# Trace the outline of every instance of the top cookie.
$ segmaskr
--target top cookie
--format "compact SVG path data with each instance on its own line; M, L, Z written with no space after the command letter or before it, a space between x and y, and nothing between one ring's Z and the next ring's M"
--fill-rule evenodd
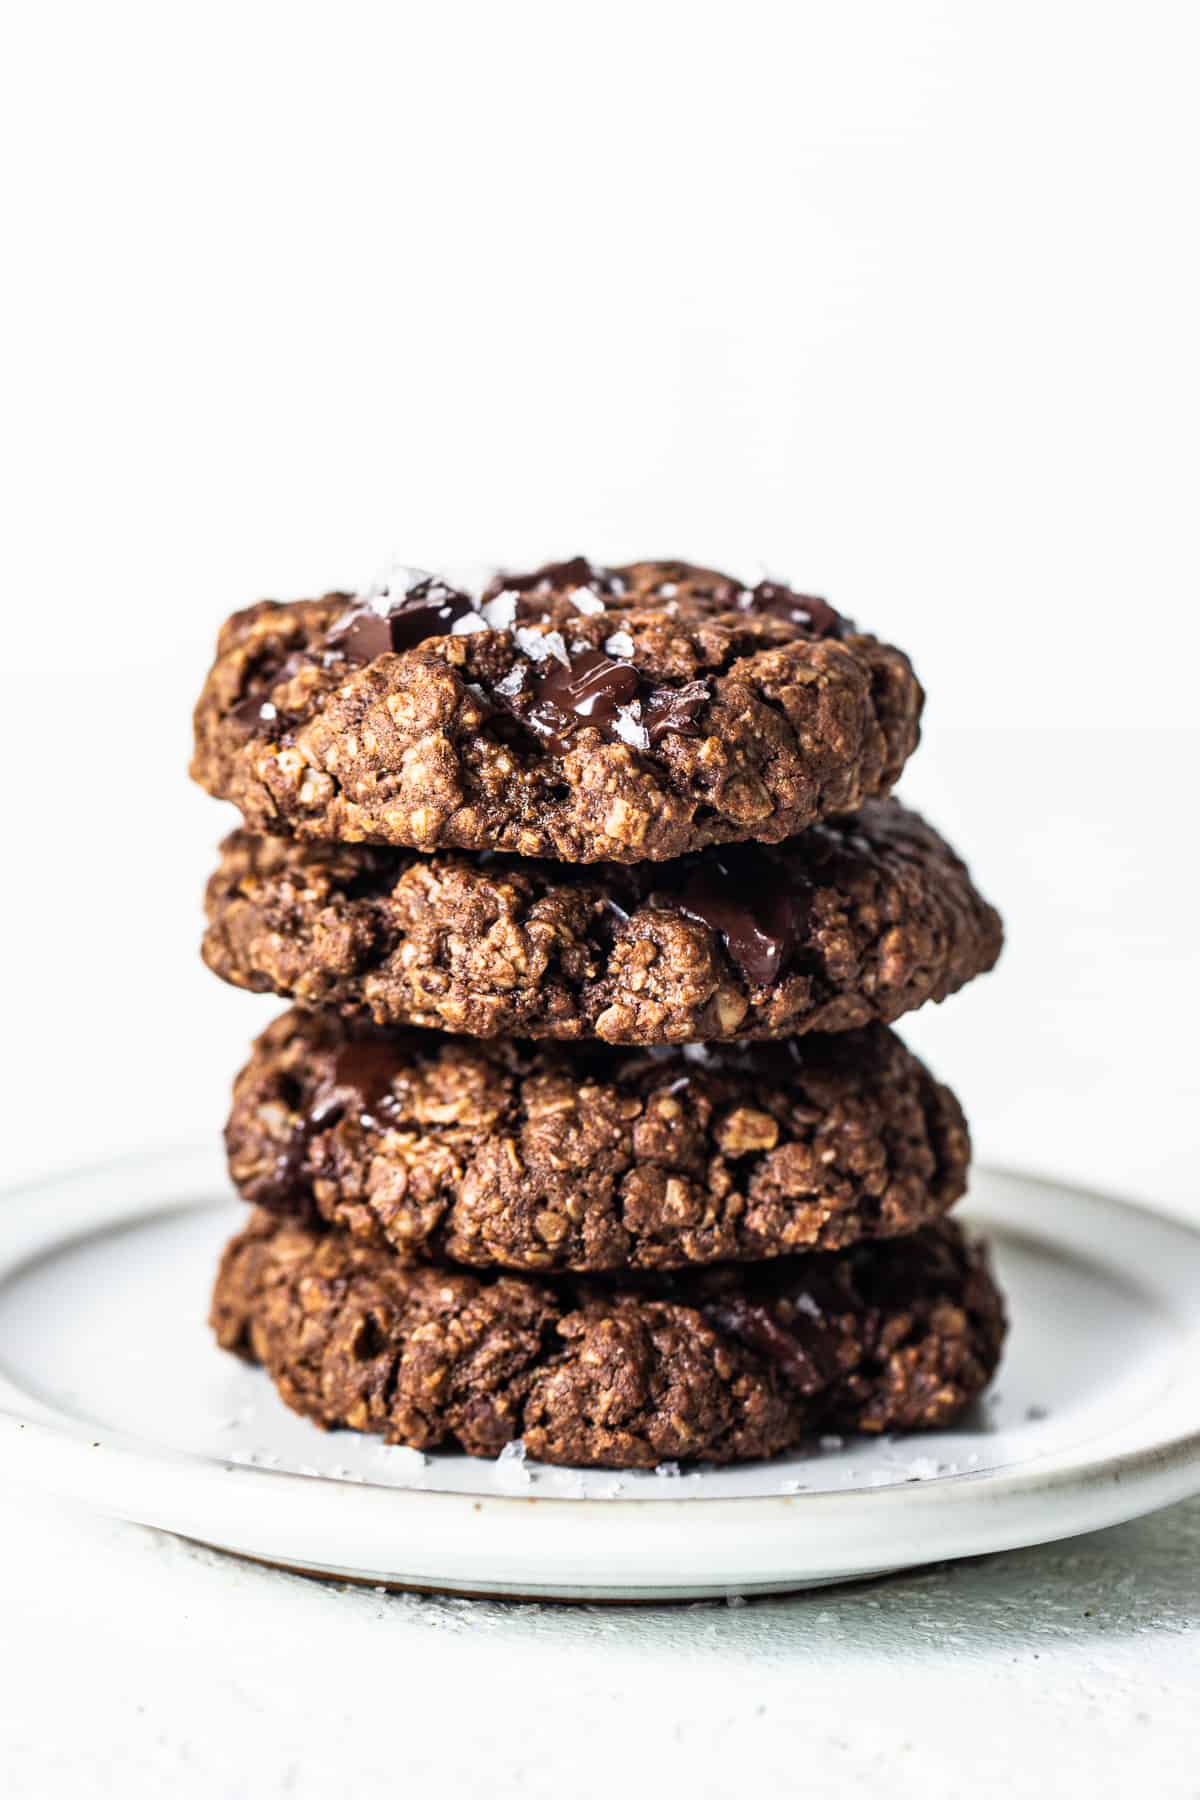
M712 844L787 839L822 817L848 812L892 787L916 744L923 693L904 653L860 632L826 604L769 581L749 589L719 573L672 561L600 569L579 558L522 575L499 575L479 600L419 572L404 571L367 596L255 605L228 620L196 711L195 779L211 793L234 802L254 830L309 839L503 851L575 862L664 860Z

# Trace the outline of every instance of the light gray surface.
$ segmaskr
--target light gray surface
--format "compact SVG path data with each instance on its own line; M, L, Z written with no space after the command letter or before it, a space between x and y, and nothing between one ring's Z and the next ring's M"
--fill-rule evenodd
M64 1510L27 1509L0 1502L0 1532L7 1546L6 1616L21 1622L7 1649L21 1680L0 1683L0 1709L14 1800L59 1793L168 1792L180 1800L218 1795L323 1800L342 1791L544 1796L849 1794L1001 1800L1051 1791L1125 1800L1133 1790L1172 1800L1200 1794L1196 1762L1200 1648L1200 1502L1073 1542L809 1596L673 1608L598 1610L399 1596L323 1585L239 1562L167 1537Z

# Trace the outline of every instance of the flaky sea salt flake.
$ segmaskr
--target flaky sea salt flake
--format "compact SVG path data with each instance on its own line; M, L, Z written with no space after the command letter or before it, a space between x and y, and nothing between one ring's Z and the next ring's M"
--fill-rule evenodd
M539 632L528 627L517 627L514 632L515 639L522 652L534 662L542 662L553 656L566 666L570 667L570 661L562 635L557 631Z
M578 587L569 594L568 598L578 611L585 614L594 614L605 610L605 604L602 598L586 587Z
M500 1486L518 1489L529 1485L532 1479L530 1470L526 1467L526 1450L522 1439L511 1440L503 1447L493 1466L494 1478Z
M641 704L635 701L627 705L617 707L613 723L613 729L619 739L635 749L644 750L649 747L649 733L641 721Z

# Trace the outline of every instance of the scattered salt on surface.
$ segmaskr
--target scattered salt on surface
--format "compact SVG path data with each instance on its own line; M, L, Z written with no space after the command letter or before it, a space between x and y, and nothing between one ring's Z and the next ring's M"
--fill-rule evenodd
M401 1445L378 1445L374 1454L391 1470L415 1473L424 1469L431 1461L429 1456L413 1447Z
M796 1480L789 1479L782 1482L780 1488L780 1493L794 1493L808 1490L809 1484Z
M634 641L628 633L623 631L616 631L605 641L605 650L611 657L633 657L635 650Z
M670 1478L679 1478L681 1471L678 1461L664 1461L655 1466L655 1476Z
M451 635L462 635L487 630L488 626L486 621L479 613L472 611L454 620L451 626Z
M529 1485L532 1474L526 1466L526 1450L522 1440L516 1439L505 1445L493 1465L493 1475L498 1484L508 1487L519 1488Z
M524 683L524 670L518 666L513 669L505 676L495 683L495 691L506 697L513 697L520 691Z
M906 1473L911 1479L918 1480L932 1479L939 1474L939 1465L933 1457L921 1456L914 1459L907 1464Z

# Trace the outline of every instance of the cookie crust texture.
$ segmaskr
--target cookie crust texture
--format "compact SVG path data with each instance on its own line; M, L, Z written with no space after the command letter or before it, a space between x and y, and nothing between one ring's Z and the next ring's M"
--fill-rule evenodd
M430 577L410 588L388 620L364 618L364 602L342 593L293 603L260 602L228 619L195 714L194 778L211 793L238 805L250 830L309 839L497 851L576 862L665 860L711 845L752 840L775 843L890 790L918 741L923 692L904 653L855 628L825 605L770 582L748 589L720 573L670 561L599 570L578 558L524 576L500 576L478 606Z
M997 1364L1004 1335L1003 1306L983 1254L948 1220L904 1239L829 1255L800 1256L754 1270L723 1268L678 1277L542 1280L413 1267L342 1234L316 1231L259 1212L225 1251L213 1298L211 1322L222 1347L263 1363L287 1405L324 1427L350 1427L424 1450L453 1446L489 1458L516 1438L540 1461L578 1466L649 1468L664 1460L697 1459L720 1463L771 1456L816 1433L928 1429L950 1424L985 1386Z
M908 1233L942 1216L964 1191L971 1147L959 1103L887 1029L716 1049L696 1046L654 1051L449 1038L429 1032L377 1033L295 1008L268 1027L236 1082L226 1138L232 1181L250 1203L305 1222L321 1221L398 1258L525 1270L597 1270L674 1268L723 1260L751 1261Z
M204 959L213 971L234 985L370 1018L378 1025L432 1027L485 1038L506 1035L647 1045L845 1031L875 1021L890 1023L928 1001L940 1001L995 964L1003 942L999 914L978 894L962 861L917 815L892 800L868 803L857 817L816 826L781 847L711 851L667 865L572 867L525 859L442 852L432 856L365 845L338 846L232 833L208 886Z

